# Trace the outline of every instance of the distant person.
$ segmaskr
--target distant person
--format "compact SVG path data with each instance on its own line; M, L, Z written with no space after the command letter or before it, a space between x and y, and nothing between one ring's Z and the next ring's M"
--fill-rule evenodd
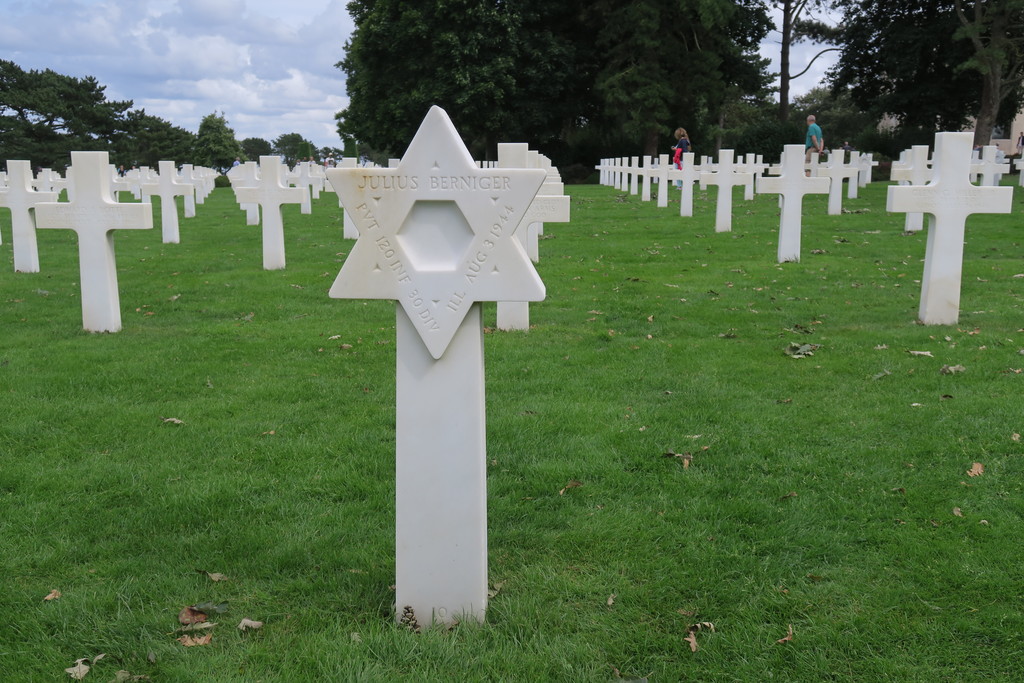
M1019 135L1016 144L1016 151L1018 156L1024 156L1024 130Z
M677 169L682 169L682 155L692 151L692 145L685 129L681 127L674 132L674 136L677 141L673 148L673 163ZM681 186L681 181L677 181L677 187Z
M844 141L842 148L844 151L848 152L853 151L853 148L848 141Z
M816 116L810 115L806 118L807 124L807 129L805 143L805 159L809 164L812 152L823 153L824 149L823 137L821 128L816 123Z
M232 165L232 167L236 167L240 165L241 164L240 159L239 157L236 157Z

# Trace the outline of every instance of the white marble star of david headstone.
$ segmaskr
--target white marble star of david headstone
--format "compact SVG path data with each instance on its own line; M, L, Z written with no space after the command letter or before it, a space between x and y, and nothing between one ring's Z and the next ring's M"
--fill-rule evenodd
M336 168L327 170L328 177L359 231L359 237L328 294L334 298L394 299L399 301L433 358L441 358L474 301L541 301L545 295L544 285L514 233L547 175L543 169L478 169L445 111L435 105L428 113L396 169Z

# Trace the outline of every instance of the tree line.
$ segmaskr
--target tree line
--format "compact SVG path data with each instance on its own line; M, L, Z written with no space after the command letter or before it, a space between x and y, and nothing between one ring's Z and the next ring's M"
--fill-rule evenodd
M994 131L1009 122L1024 100L1024 0L681 0L448 0L423 4L401 0L350 0L348 6L356 27L337 66L345 73L350 104L335 116L342 147L381 162L402 155L429 106L437 104L447 109L476 159L495 159L497 141L523 140L550 157L568 179L588 176L597 157L666 153L676 127L686 128L698 154L712 154L722 146L775 157L784 144L803 140L804 116L813 112L823 124L828 144L844 142L891 157L911 144L930 143L935 130L960 129L974 120L976 144L987 144ZM341 156L341 149L318 150L295 132L270 141L252 137L238 142L222 113L208 114L195 134L122 101L109 101L95 78L75 78L50 71L25 71L11 61L0 60L0 148L6 158L28 158L38 165L63 166L71 149L107 150L116 165L151 165L169 158L220 168L268 153L282 154L289 161L320 155ZM824 86L790 101L792 46L808 39L840 55ZM779 12L780 85L777 89L758 48L774 28L769 9ZM883 117L896 122L894 129L878 130Z
M236 158L257 160L260 155L280 154L290 163L319 154L319 150L297 133L285 133L272 142L259 138L248 138L238 141L223 114L214 112L204 117L196 134L133 106L133 101L111 101L106 98L105 87L92 77L78 78L61 74L51 70L25 70L10 60L0 60L0 149L3 159L29 159L34 166L62 169L70 162L70 151L107 151L113 164L130 168L134 166L157 166L158 160L177 160L220 169L229 168Z
M1024 0L656 0L455 0L424 4L396 0L352 0L347 4L356 26L338 67L345 73L350 104L336 116L340 136L386 155L400 156L428 106L436 103L449 111L475 158L494 158L496 140L524 140L550 157L561 168L574 164L587 171L597 157L667 152L675 128L686 127L698 153L713 153L720 145L776 156L782 144L803 141L803 119L812 112L824 123L829 143L847 141L863 149L892 154L907 143L930 142L935 129L959 129L976 119L976 143L987 144L996 125L1009 121L1024 99ZM791 67L790 47L807 39L839 53L838 65L828 75L827 92L816 90L790 104ZM774 101L767 64L757 50L774 25L768 11L774 7L781 16L779 102ZM879 132L877 123L887 117L899 124L892 131ZM818 106L836 110L838 120L823 116Z

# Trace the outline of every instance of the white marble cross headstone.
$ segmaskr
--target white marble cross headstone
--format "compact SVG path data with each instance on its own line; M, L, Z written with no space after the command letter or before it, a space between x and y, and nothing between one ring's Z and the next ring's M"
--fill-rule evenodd
M55 191L46 192L36 191L32 188L32 174L30 162L22 160L7 160L8 187L0 190L0 206L5 206L10 209L11 214L14 257L14 268L16 272L40 272L36 234L35 207L41 202L54 202L58 200L59 192Z
M923 187L893 186L888 187L887 210L893 212L920 212L934 215L934 222L928 231L919 318L925 324L956 324L958 319L963 260L965 225L968 216L975 213L1010 213L1012 203L1012 187L976 187L969 182L973 133L936 133L931 183Z
M108 169L108 154L104 152L71 152L73 173L72 177L74 200L68 203L43 203L36 206L36 220L38 229L70 229L78 234L80 267L80 283L84 330L95 332L116 332L122 329L113 236L112 231L122 229L149 229L153 227L152 207L142 204L120 204L111 199Z
M255 203L260 205L262 217L263 266L267 270L283 269L286 263L282 209L283 204L302 204L310 199L308 188L294 187L287 187L284 182L286 169L278 156L260 156L259 171L259 184L251 187L239 187L235 191L237 201L241 204Z
M668 175L669 183L674 182L679 183L680 189L680 217L693 217L693 191L694 185L703 174L695 164L695 155L691 151L681 154L681 169L670 169ZM664 191L667 196L668 185ZM731 222L731 207L730 209L730 224Z
M179 183L174 161L162 160L158 164L158 176L154 182L143 183L142 188L144 196L159 196L161 201L161 220L162 242L167 243L179 243L180 239L178 215L175 197L180 196L184 197L194 191L194 186Z
M432 106L396 169L329 169L328 177L355 219L360 235L329 293L336 298L397 299L396 476L396 618L409 606L422 625L464 617L482 620L487 602L487 568L484 400L481 301L537 301L544 297L544 285L513 234L546 176L542 169L478 169L444 110Z
M891 170L890 179L901 184L907 183L913 186L924 186L932 177L931 167L929 165L929 155L930 149L928 145L915 145L904 154L904 162L898 167ZM906 212L904 232L917 232L923 229L923 212Z
M980 185L985 186L998 186L1000 183L1001 175L1010 172L1010 163L1003 161L998 160L999 149L994 145L987 145L982 148L981 158L979 162L972 165L972 171L977 173L980 177Z
M1024 157L1016 159L1014 163L1019 175L1019 186L1024 187Z
M821 177L827 177L831 179L827 211L828 215L842 215L842 196L843 180L849 180L852 184L859 173L859 169L845 163L845 151L840 149L830 151L828 163L817 167L816 176Z
M247 161L229 169L227 174L238 201L237 190L244 187L255 187L259 185L259 175L258 164L253 161ZM260 225L260 208L258 203L252 202L239 202L239 207L246 212L246 225Z
M778 177L760 176L757 183L757 193L776 193L780 195L782 203L777 254L779 263L790 261L799 262L801 252L802 210L803 197L807 194L826 194L829 190L831 180L824 177L809 177L805 175L805 149L802 144L785 145L780 164L781 173Z
M705 189L707 185L718 185L718 191L715 228L717 232L731 232L733 195L733 187L740 185L744 185L752 175L750 172L737 171L734 161L734 150L724 149L719 151L719 159L716 172L700 172L700 183L701 189Z

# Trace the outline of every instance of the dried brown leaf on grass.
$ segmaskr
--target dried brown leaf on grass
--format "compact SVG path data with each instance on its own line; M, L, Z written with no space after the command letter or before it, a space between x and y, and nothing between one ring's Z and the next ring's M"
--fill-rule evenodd
M610 594L606 601L606 605L610 607L614 605L617 594L612 593L614 594Z
M206 633L205 635L199 636L195 636L185 635L178 638L176 640L186 647L201 646L210 644L213 633Z
M89 672L91 668L90 664L93 665L105 657L105 653L101 653L92 658L82 658L75 660L73 666L65 669L65 672L69 674L70 678L74 680L82 680Z
M559 495L564 495L566 491L571 489L576 488L583 486L582 482L574 479L568 482L559 492Z
M968 476L973 477L979 476L984 473L985 469L982 463L975 462L970 469L966 472Z
M186 424L178 418L172 417L165 418L161 416L160 418L164 423L168 423L177 425L181 425Z
M962 517L964 516L960 507L954 507L952 510L952 514L955 516L963 518Z
M683 638L689 645L692 652L696 652L699 648L696 639L696 633L703 630L715 632L715 625L710 622L698 622L689 626L687 630L687 635Z
M207 571L202 569L196 569L196 573L204 574L212 581L217 582L221 581L225 581L229 578L225 575L220 573L212 572Z
M907 352L911 355L915 356L934 357L931 351L919 351L911 350Z
M253 630L257 630L263 627L263 622L259 621L251 620L247 618L243 618L240 622L237 628L242 631Z
M961 373L966 370L965 366L959 364L951 366L949 365L944 365L939 369L940 374L952 374Z
M187 606L180 611L178 617L179 623L186 625L195 624L208 621L208 615L192 606Z
M61 591L57 589L53 589L50 593L43 598L44 601L51 601L56 600L62 597Z
M794 638L794 634L792 624L788 625L787 635L782 638L777 640L776 643L781 643L792 642Z

